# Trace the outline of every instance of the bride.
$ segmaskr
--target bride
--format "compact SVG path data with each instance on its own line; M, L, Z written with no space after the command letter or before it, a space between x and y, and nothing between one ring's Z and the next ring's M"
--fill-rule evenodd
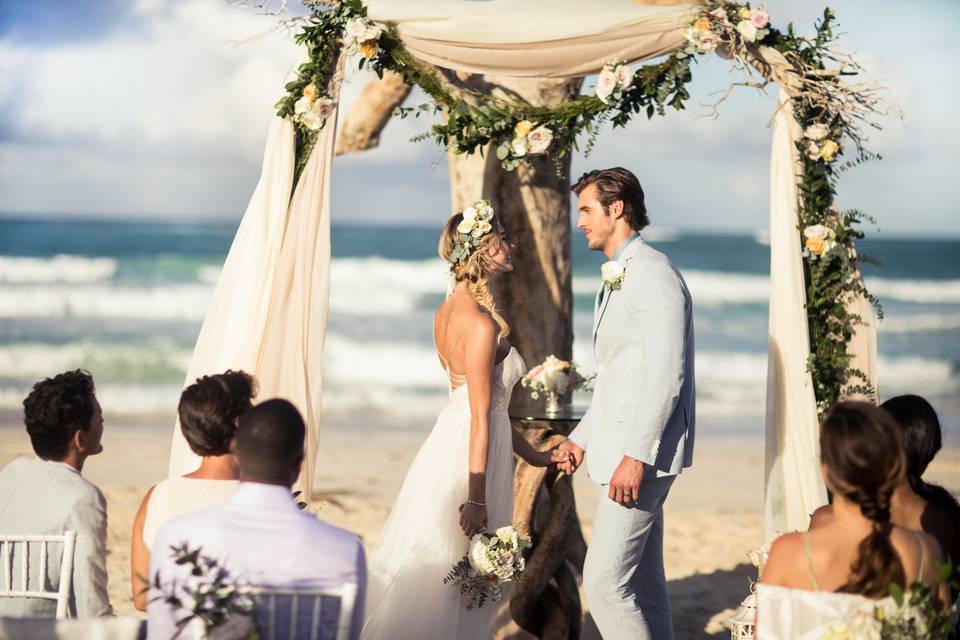
M481 200L446 221L439 244L440 256L447 262L456 285L435 314L434 335L438 357L449 379L450 397L411 466L369 562L368 595L362 640L407 638L448 640L492 637L498 608L492 604L467 612L456 589L441 582L453 566L465 555L471 535L511 524L513 508L513 452L536 467L566 461L566 455L558 451L538 452L511 426L507 412L512 388L526 370L519 353L505 341L510 329L496 310L487 281L513 269L510 244L488 201Z

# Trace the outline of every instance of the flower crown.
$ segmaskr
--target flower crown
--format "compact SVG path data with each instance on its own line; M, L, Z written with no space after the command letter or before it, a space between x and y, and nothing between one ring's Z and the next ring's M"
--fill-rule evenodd
M484 236L493 229L491 222L493 218L494 211L489 201L482 199L475 202L463 211L463 219L457 226L459 238L449 258L450 267L454 267L459 263L468 259L471 254L480 244Z

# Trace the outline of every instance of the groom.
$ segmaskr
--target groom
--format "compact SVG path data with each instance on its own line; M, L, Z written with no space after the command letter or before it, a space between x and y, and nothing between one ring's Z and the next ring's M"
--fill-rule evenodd
M648 223L642 187L631 172L620 167L585 173L571 189L579 196L577 227L584 231L590 249L603 251L609 260L602 268L603 286L597 296L593 338L598 372L590 408L562 446L573 460L562 469L571 474L586 456L587 471L601 490L583 575L584 589L594 620L605 639L644 639L669 640L672 636L671 614L663 565L663 504L676 475L692 463L694 432L694 344L691 299L683 278L663 254L648 246L638 234Z

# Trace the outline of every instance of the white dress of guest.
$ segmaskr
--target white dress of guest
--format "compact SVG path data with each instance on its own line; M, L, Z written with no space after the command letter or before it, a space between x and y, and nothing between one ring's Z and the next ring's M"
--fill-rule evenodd
M162 481L155 485L148 501L143 530L143 541L148 550L153 551L153 542L160 528L168 522L182 515L226 503L236 490L239 484L238 480L207 479L183 477L173 477Z
M106 552L107 523L106 518L106 501L99 489L68 464L36 458L17 458L0 472L0 534L59 535L69 530L77 533L74 567L68 610L69 617L90 618L112 614L107 587ZM57 603L53 600L14 598L0 598L0 616L19 617L55 617ZM47 588L54 588L58 585L62 546L51 545L48 552L47 571ZM40 566L39 544L32 544L29 560L30 574L37 576L31 568ZM13 575L19 580L22 557L14 556ZM30 589L38 586L30 582Z
M366 585L366 567L363 547L357 535L323 522L310 513L301 511L285 486L242 481L229 500L223 505L187 514L171 521L162 527L154 540L155 552L151 553L150 573L151 581L147 637L161 639L174 637L178 618L185 616L155 597L160 594L153 586L153 579L159 574L162 583L185 578L185 568L175 564L170 553L161 551L185 542L192 548L201 547L204 555L216 558L223 562L231 575L256 586L290 589L309 589L341 586L347 583L356 583L358 588L354 616L354 629L357 634L363 616Z
M853 620L858 616L873 618L876 607L894 603L891 597L876 599L855 594L821 591L811 561L810 533L806 531L803 535L806 562L811 582L812 590L789 588L761 583L757 585L757 623L755 635L757 640L821 640L830 626ZM922 583L926 556L926 549L922 539L916 532L912 532L916 537L920 550L917 581Z

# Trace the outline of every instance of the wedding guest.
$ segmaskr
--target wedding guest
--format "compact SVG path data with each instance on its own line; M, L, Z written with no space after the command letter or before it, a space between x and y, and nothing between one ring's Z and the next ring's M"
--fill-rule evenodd
M887 596L892 583L906 590L911 583L923 582L945 603L948 596L946 585L938 583L936 563L942 559L939 543L932 536L891 524L892 495L905 476L907 465L898 428L888 413L873 405L861 402L841 402L834 406L822 423L820 435L821 458L824 480L834 496L831 520L808 532L785 534L773 542L758 590L757 638L821 637L816 633L860 610L871 610L874 602Z
M176 564L168 549L184 542L192 549L200 547L203 555L218 559L224 563L231 576L261 587L313 589L355 583L358 589L353 628L358 633L363 614L366 585L366 569L363 545L354 534L330 525L299 509L290 490L299 475L304 456L305 425L298 410L286 400L272 399L253 407L241 416L234 447L241 471L241 484L226 504L181 516L162 527L156 536L149 575L164 584L184 578L184 566ZM182 614L161 599L154 598L160 593L151 583L151 599L148 605L148 638L168 638L173 636Z
M69 617L89 618L113 614L108 596L106 561L106 500L97 487L81 476L86 458L102 452L103 419L92 376L82 369L63 373L36 383L24 402L24 422L37 458L17 458L0 472L0 534L59 535L71 530L77 534L68 610ZM17 617L55 617L57 601L30 598L0 598L0 616ZM51 545L48 552L46 579L49 586L58 587L62 547ZM34 578L28 586L37 589L35 568L41 565L39 544L33 544L27 561ZM12 576L19 577L23 560L22 553L13 557Z
M159 528L171 519L190 512L225 503L234 492L239 482L239 468L235 456L230 450L240 415L249 408L256 393L256 383L252 376L242 371L229 370L223 373L199 378L182 392L178 408L181 431L194 454L201 458L200 467L185 476L168 478L151 487L147 492L135 517L131 542L131 581L134 607L145 612L147 603L147 585L145 579L149 570L153 541Z
M924 481L922 477L928 466L942 447L942 434L939 420L934 409L924 398L914 395L904 395L889 399L880 406L892 416L900 431L906 458L906 473L894 491L891 501L891 520L894 524L910 529L924 531L937 539L945 555L956 563L960 558L960 506L955 498L944 488ZM811 529L822 526L832 519L832 506L824 506L815 512L811 521ZM951 595L955 601L958 594L954 591Z

